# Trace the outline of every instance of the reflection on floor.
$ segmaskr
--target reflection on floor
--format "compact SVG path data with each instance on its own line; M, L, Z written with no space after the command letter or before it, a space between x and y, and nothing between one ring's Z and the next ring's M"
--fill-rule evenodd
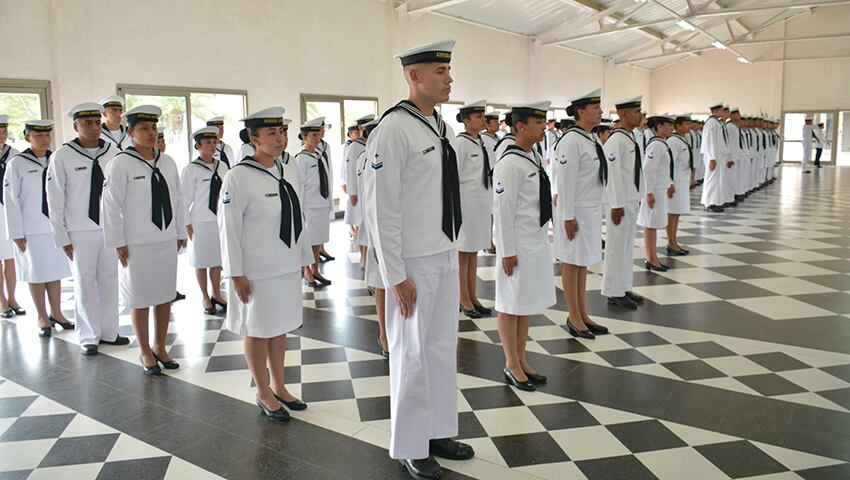
M693 254L668 260L675 268L660 274L643 271L639 238L635 244L635 290L648 300L637 312L610 311L600 294L601 264L591 269L588 304L593 317L614 333L589 341L568 336L564 301L534 317L529 335L530 362L550 378L550 384L531 394L506 387L500 379L503 360L494 318L459 319L459 377L460 436L477 449L474 461L444 463L453 478L602 479L685 478L850 479L850 260L850 194L839 189L850 180L850 169L823 169L803 179L797 167L785 167L781 180L719 216L695 211L680 223L680 239ZM346 226L335 221L328 250L338 258L322 267L335 284L323 290L304 289L305 324L288 341L286 380L291 391L311 405L285 426L259 419L240 338L221 328L223 317L203 315L193 274L182 258L179 287L190 298L175 305L168 342L182 368L159 379L143 378L136 347L102 347L99 357L81 357L74 332L61 332L49 340L38 339L33 315L0 322L0 373L6 380L0 383L0 478L211 478L406 478L406 473L385 455L389 440L389 365L377 354L375 302L364 287L357 253L351 253ZM495 256L479 256L479 292L485 306L493 306ZM63 307L73 315L73 292L66 282ZM133 335L127 315L122 316L122 334ZM558 265L552 282L560 286Z

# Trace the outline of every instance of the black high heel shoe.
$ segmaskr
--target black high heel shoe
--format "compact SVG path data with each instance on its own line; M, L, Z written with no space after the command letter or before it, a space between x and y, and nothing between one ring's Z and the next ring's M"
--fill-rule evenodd
M217 310L215 304L213 303L211 307L204 307L203 309L204 313L209 315L213 315L217 313Z
M332 261L336 259L336 258L325 252L320 252L319 255L321 259L323 262L321 263Z
M478 319L482 318L482 314L477 311L477 310L473 308L472 310L467 310L460 306L459 309L466 316L471 319Z
M568 318L567 320L568 332L571 336L576 337L588 339L595 339L595 335L589 330L580 330L571 323Z
M652 271L662 272L666 272L668 269L663 266L664 265L658 266L656 266L651 263L650 262L645 260L644 265L647 270Z
M53 328L52 327L39 327L39 337L44 338L51 337Z
M267 417L277 420L285 421L290 419L290 416L287 410L281 405L280 408L274 411L269 410L263 403L257 395L256 402L257 406L260 408L262 413Z
M332 284L332 281L326 278L322 277L315 277L315 281L316 281L323 286L328 286Z
M145 365L142 359L142 364L143 370L145 375L150 376L157 376L161 375L161 369L158 363L155 361L154 365L150 366ZM157 357L154 355L155 359Z
M273 393L274 397L282 404L288 408L293 411L299 411L307 409L307 404L297 398L293 401L289 402L285 400Z
M222 311L225 312L227 311L228 304L224 302L220 302L214 298L210 298L214 308L215 306L221 307Z
M483 316L488 316L492 315L492 309L485 307L482 305L478 304L474 304L474 310L476 311Z
M548 380L546 376L541 374L535 373L531 373L523 371L523 372L527 377L532 384L546 384Z
M63 329L64 330L74 330L76 325L72 322L61 322L51 316L47 317L53 326L60 325Z
M505 368L503 371L506 383L520 390L531 392L535 391L537 389L534 385L530 380L522 381L522 382L516 379L509 369Z
M379 349L379 352L384 358L389 359L389 357L390 353L388 351L384 350L380 340L380 337L377 337L377 341Z
M305 277L304 282L304 284L309 287L316 289L321 288L324 286L314 279L312 282L308 281Z
M675 250L669 247L666 247L666 249L667 255L672 257L679 256L683 256L688 255L689 252L688 252L683 249L679 250Z
M16 316L22 316L26 315L26 310L20 307L11 307L11 308L14 312Z
M595 324L585 323L588 329L588 331L596 336L602 335L609 334L609 329L601 325Z
M168 361L164 361L161 359L154 353L153 355L156 361L162 364L162 366L166 369L172 370L180 368L179 367L179 363L175 362L173 359Z

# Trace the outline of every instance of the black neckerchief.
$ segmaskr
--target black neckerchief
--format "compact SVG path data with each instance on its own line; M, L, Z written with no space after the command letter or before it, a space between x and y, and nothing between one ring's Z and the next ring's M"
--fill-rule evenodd
M217 209L220 192L223 183L218 171L219 163L214 160L211 168L199 157L191 163L196 165L212 173L210 180L210 190L208 200L208 208L212 213L217 214ZM227 157L223 156L221 162Z
M485 190L489 189L492 183L492 174L489 162L489 157L486 149L480 136L476 138L465 132L461 132L458 136L458 138L464 138L473 143L480 148L483 159L482 164L482 182Z
M279 178L250 156L246 156L243 160L236 164L234 168L242 166L254 169L273 178L278 183L278 193L281 209L281 220L279 230L279 238L284 242L287 247L291 248L292 243L291 238L294 230L295 241L297 242L303 229L301 206L296 192L293 186L285 180L282 163L275 159L275 165L276 165L280 176Z
M153 165L140 154L133 146L127 148L124 152L130 156L137 159L147 166L152 169L151 182L151 193L152 223L161 230L168 228L172 220L173 215L170 198L170 194L166 180L159 169L158 164L161 154L158 149L154 149L154 154Z
M49 215L47 199L46 182L49 162L49 159L52 154L50 150L46 150L45 161L45 166L42 166L37 157L30 147L23 152L22 152L17 156L24 158L33 163L34 163L43 169L42 174L42 203L41 208L43 215L49 218Z
M306 154L315 159L317 163L319 174L319 185L320 195L327 200L329 193L328 173L324 162L321 156L325 153L320 154L315 152L311 152L303 149L299 154Z
M533 164L538 169L539 183L538 197L540 212L539 219L541 227L545 226L548 221L552 218L552 204L551 187L549 179L541 162L536 161L536 159L529 158L529 155L534 156L533 152L527 152L521 148L515 145L511 145L506 148L505 153L499 158L502 159L509 155L517 155L522 157Z
M403 100L395 106L385 112L381 118L381 122L390 113L397 110L407 113L424 125L431 132L436 136L440 143L441 150L442 196L442 231L451 241L455 241L458 237L462 221L460 192L456 153L449 140L446 136L447 127L440 116L435 111L433 115L436 125L432 125L415 104L408 100Z
M229 159L226 154L225 151L226 144L222 141L220 142L221 148L217 150L219 151L220 155L220 161L223 161L228 168L228 169L231 167Z
M104 123L102 127L102 133L120 150L118 151L123 151L121 144L126 137L126 131L123 125L119 125L119 130L121 133L121 139L116 141L114 137L113 138L110 131Z
M677 138L683 142L686 146L688 151L689 157L688 163L690 171L694 171L694 163L693 152L691 146L687 140L682 136L677 133L672 133L671 137Z
M723 136L724 142L728 149L729 144L728 137L728 133L726 127L726 126L719 118L712 116L708 118L710 119L709 120L713 119L717 121L721 127L721 131Z
M620 133L626 136L633 144L635 149L634 170L634 184L637 190L640 191L640 181L642 168L641 153L639 146L632 133L620 127L618 127L613 129L611 134Z
M7 158L9 157L11 150L11 145L4 145L4 148L0 157L0 186L4 185L4 181L7 165ZM0 205L4 205L4 193L0 190Z
M583 137L588 141L594 144L594 146L599 164L598 167L598 179L603 186L607 184L608 174L607 162L602 146L591 133L589 133L581 127L577 125L572 125L565 134L561 136L555 144L556 148L562 139L566 138L568 133L576 133Z
M87 159L92 161L92 169L90 177L90 190L88 212L89 218L96 224L100 225L100 202L102 195L103 184L105 177L98 160L109 151L110 148L102 138L98 138L98 148L93 158L88 150L80 144L78 137L65 145Z
M649 145L653 142L661 142L664 146L668 153L669 159L669 169L670 179L674 181L674 163L672 151L667 143L662 137L654 136L649 140L648 145Z

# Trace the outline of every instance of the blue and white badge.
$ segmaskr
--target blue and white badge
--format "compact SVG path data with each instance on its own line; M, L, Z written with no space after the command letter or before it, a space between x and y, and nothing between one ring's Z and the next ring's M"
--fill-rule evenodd
M558 160L560 164L565 165L568 163L568 159L566 155L561 155Z
M502 195L505 191L504 187L501 182L497 182L495 186L494 190L497 195Z
M371 166L373 170L380 170L383 166L383 162L379 160L379 155L377 152L375 155L375 159L371 162Z
M614 162L616 158L616 155L612 153L610 154L608 154L608 161L610 162Z
M231 203L231 199L228 191L224 191L222 197L222 203L223 205L227 205Z

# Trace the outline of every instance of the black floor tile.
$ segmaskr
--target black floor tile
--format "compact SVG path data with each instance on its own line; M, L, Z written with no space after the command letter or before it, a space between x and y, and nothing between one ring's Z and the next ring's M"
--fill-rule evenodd
M512 387L506 386L497 386L463 389L462 393L467 401L474 410L520 406L524 404L514 392Z
M458 416L459 431L458 438L459 439L483 438L488 436L487 432L480 423L474 412L461 412Z
M571 338L569 339L559 339L538 341L537 343L551 355L556 355L574 353L581 353L591 351L578 341Z
M820 368L824 371L830 374L847 382L850 382L850 364L846 365L842 365Z
M599 459L580 461L576 462L577 466L587 478L589 480L657 480L657 477L634 456L628 455L627 456L611 457Z
M316 364L331 363L346 362L345 352L344 348L335 347L333 348L325 348L306 350L301 350L301 361L302 365Z
M306 402L313 402L347 399L355 398L352 384L350 380L340 380L336 381L305 383L302 384L302 399Z
M693 447L727 475L733 478L739 478L783 472L789 470L757 447L744 440L731 442Z
M20 470L16 471L0 472L0 480L26 480L31 474L32 470Z
M549 431L598 425L599 423L580 403L576 402L561 403L532 406L529 408L545 428Z
M619 350L596 352L596 353L614 367L621 367L655 363L651 359L635 349L625 349L623 350Z
M195 343L191 344L186 344L176 345L171 348L169 352L170 356L176 359L186 358L203 357L210 356L215 346L215 343L206 343L198 344Z
M811 368L810 366L800 361L781 352L774 352L770 353L745 355L746 358L756 363L773 372L795 370Z
M657 420L642 421L608 425L605 427L625 446L633 453L637 453L675 448L686 446L688 445L678 437L665 426Z
M665 345L671 343L652 332L646 332L642 332L617 334L617 337L634 347L642 347L660 345Z
M39 397L35 396L24 396L20 397L16 397L0 398L0 418L15 417L19 416L30 407L30 405Z
M850 388L845 388L841 389L817 392L818 394L831 401L842 406L850 411Z
M633 283L635 287L646 286L671 285L678 283L673 280L656 274L652 272L639 271L634 273L634 278Z
M365 422L369 421L389 419L390 417L390 399L389 395L384 397L378 397L357 399L357 405L361 421Z
M480 330L476 324L471 320L460 320L458 326L458 331L461 332L478 331Z
M166 334L166 346L174 345L177 339L179 333L173 332ZM129 348L139 348L139 343L137 339L134 339L130 344Z
M701 360L689 360L683 361L663 363L662 365L681 378L688 381L725 377L725 374Z
M565 462L570 460L567 455L547 432L495 437L491 439L510 468L550 463Z
M222 329L219 334L217 340L218 342L231 341L243 340L243 337L235 333L225 329Z
M351 362L348 363L350 373L352 378L358 378L382 376L389 375L389 361L382 359L380 360L374 360Z
M756 252L729 254L722 255L727 258L745 263L749 265L786 262L789 261L780 257L759 251ZM757 247L760 242L745 242L736 244L742 247L758 250L758 249L752 247Z
M841 273L850 273L850 261L841 259L834 260L809 261L805 263L818 267ZM850 250L846 249L845 248L843 258L850 256ZM816 252L826 254L823 250L818 249Z
M850 313L850 294L842 292L833 292L829 293L825 293L790 296L793 298L838 314L845 314Z
M775 293L741 281L725 281L721 282L699 283L688 285L704 292L725 300L771 296L775 295ZM727 267L730 268L743 268L741 267ZM745 267L749 269L755 267Z
M355 316L360 316L377 315L377 310L375 305L359 305L355 306L352 306L352 311Z
M816 468L799 471L794 472L805 480L845 480L850 478L850 463L836 465Z
M210 356L205 373L226 371L247 370L248 368L247 362L244 355L223 355L219 356Z
M165 457L140 459L112 462L105 463L100 471L96 480L122 480L131 478L134 480L160 480L164 479L168 469L171 459L170 455Z
M761 394L767 396L771 396L788 394L805 392L806 390L778 375L772 373L768 374L761 374L738 377L734 378Z
M687 351L698 358L712 358L730 356L735 356L735 353L716 343L711 341L707 341L705 342L698 342L683 344L677 344L677 346Z
M59 466L102 462L106 460L119 437L120 433L64 438L59 438L40 463L39 468L54 467Z
M805 280L824 286L838 290L846 291L850 289L850 275L837 274L833 275L828 275L808 276L804 277Z
M72 420L77 415L74 413L65 414L25 417L18 418L0 437L0 442L17 441L58 438Z

